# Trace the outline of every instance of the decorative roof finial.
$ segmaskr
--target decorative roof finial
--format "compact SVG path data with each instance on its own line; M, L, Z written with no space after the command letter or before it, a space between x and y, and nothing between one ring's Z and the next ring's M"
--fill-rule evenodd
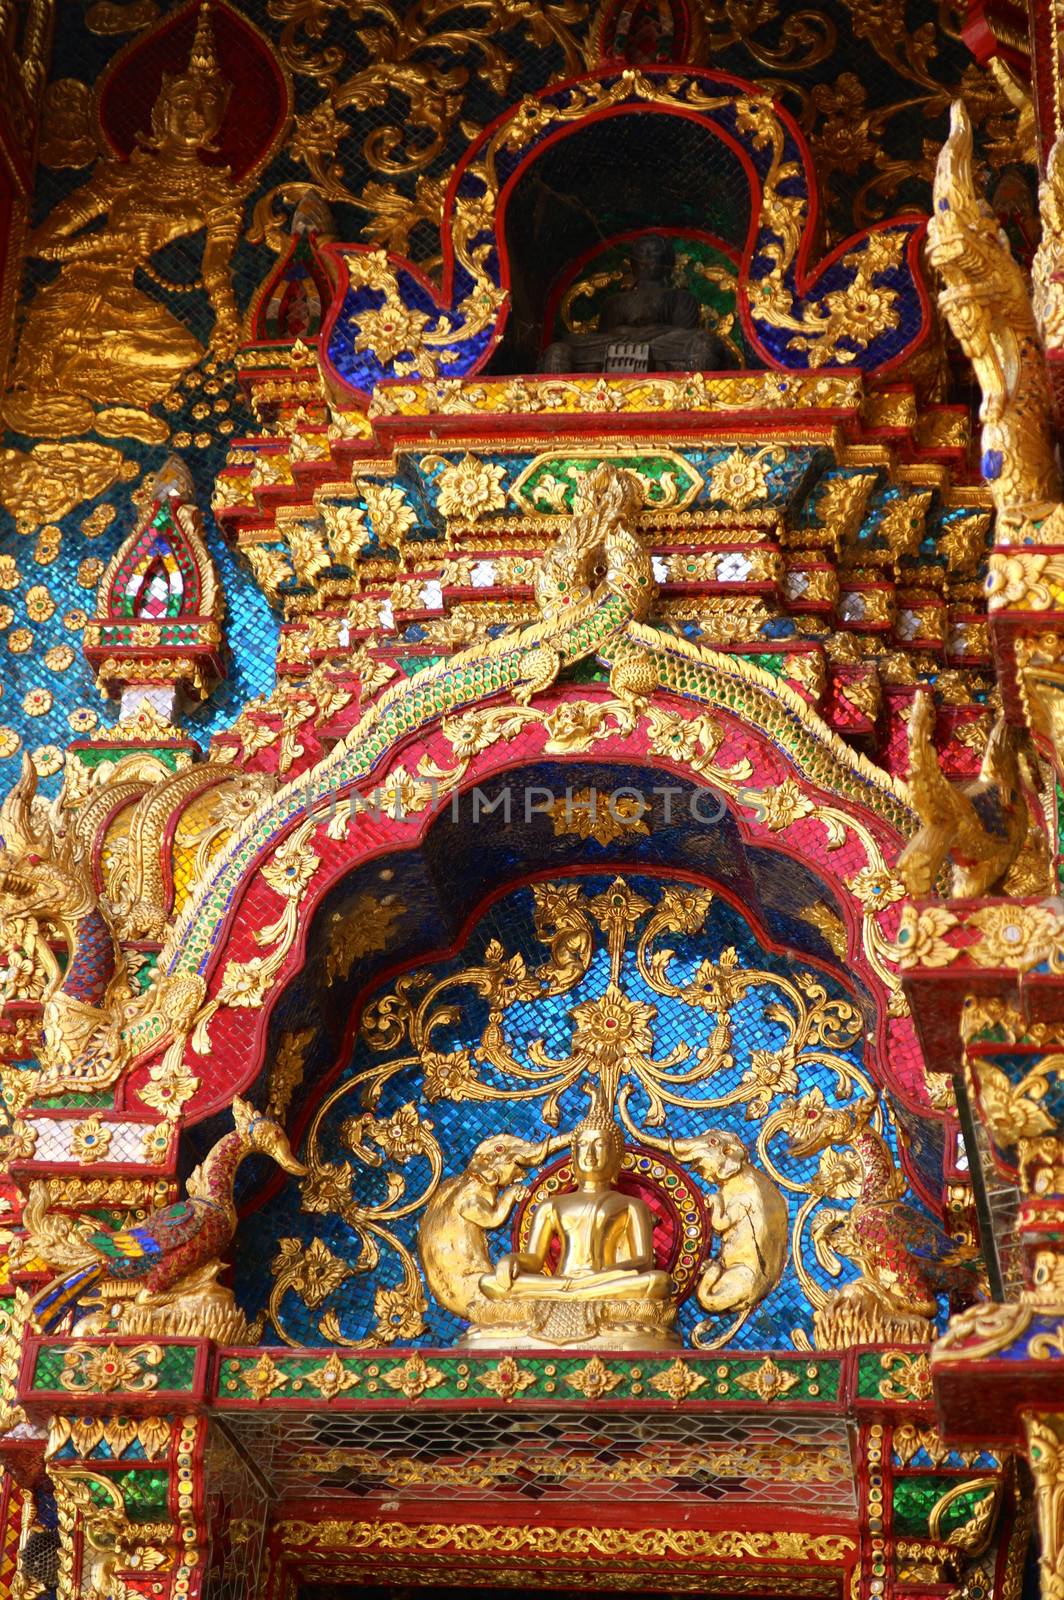
M211 0L201 0L197 18L196 29L188 65L189 73L213 78L218 74L219 68L211 19Z

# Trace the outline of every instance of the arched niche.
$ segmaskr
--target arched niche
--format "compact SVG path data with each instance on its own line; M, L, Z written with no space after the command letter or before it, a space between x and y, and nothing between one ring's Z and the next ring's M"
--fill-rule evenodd
M647 106L621 115L606 115L564 131L517 172L501 196L500 211L510 275L511 311L503 338L488 369L500 373L535 370L548 335L544 331L559 289L578 262L607 244L647 230L668 234L681 255L686 242L712 235L739 262L750 230L752 199L748 168L735 148L707 123Z
M785 1138L770 1126L784 1099L817 1089L844 1104L871 1092L880 1095L884 1130L915 1191L932 1197L941 1167L941 1124L921 1117L924 1138L918 1151L900 1149L895 1120L907 1127L920 1112L920 1061L907 1018L890 1017L890 995L864 951L863 909L802 850L772 842L708 785L647 762L578 759L509 764L446 800L398 846L385 844L338 876L308 919L297 969L275 997L254 1081L243 1085L258 1105L273 1105L305 1159L332 1172L351 1162L358 1199L372 1209L387 1172L418 1166L417 1157L389 1162L372 1143L372 1127L414 1115L432 1124L445 1176L459 1172L477 1142L500 1127L530 1139L547 1135L542 1092L520 1102L447 1093L445 1067L434 1078L410 1062L366 1099L357 1081L375 1064L361 1024L413 976L418 994L450 975L456 1019L432 1037L442 1056L477 1048L487 1004L458 974L483 962L490 940L530 971L549 960L551 925L533 929L532 898L560 886L588 899L620 880L653 908L665 893L707 893L712 903L704 927L655 941L674 949L686 974L734 949L739 971L757 976L736 1006L719 1081L701 1084L706 1110L665 1107L669 1133L685 1135L707 1126L725 1126L785 1178L794 1240L789 1265L762 1305L736 1332L730 1348L779 1347L811 1328L810 1279L822 1295L835 1285L819 1265L810 1238L817 1159L788 1163ZM461 1326L428 1292L414 1333L403 1260L416 1271L418 1210L390 1229L387 1215L367 1234L345 1220L343 1188L317 1196L254 1160L243 1167L237 1196L243 1215L233 1255L236 1287L248 1314L261 1314L269 1303L269 1271L294 1239L338 1279L335 1292L300 1312L290 1289L277 1297L280 1336L311 1345L368 1336L378 1304L395 1306L400 1343L451 1344ZM709 1045L721 1016L650 993L634 967L638 927L632 927L620 982L635 1003L654 1007L652 1055L663 1058L682 1041L690 1058ZM790 1011L811 982L852 1015L840 1045L813 1041L776 1080L767 1058L785 1042L787 1026L758 1020L769 1003ZM550 1005L550 1024L541 1030L551 1056L564 1057L572 1007L603 990L608 944L600 929L587 979ZM185 1133L186 1159L198 1158L226 1125L224 1111ZM635 1126L661 1137L636 1074L630 1110ZM557 1124L563 1130L579 1119L582 1096L575 1080L559 1098ZM640 794L650 802L638 825L594 827L598 818L623 817ZM524 1053L537 1028L531 1004L515 1034ZM662 1161L630 1131L630 1163ZM681 1330L688 1336L706 1320L685 1300ZM863 870L845 841L840 864L851 877ZM388 1258L392 1235L400 1246L383 1266L364 1266L378 1249ZM703 1338L728 1333L729 1318L703 1329ZM475 1074L498 1088L498 1073ZM370 1156L352 1161L352 1144Z

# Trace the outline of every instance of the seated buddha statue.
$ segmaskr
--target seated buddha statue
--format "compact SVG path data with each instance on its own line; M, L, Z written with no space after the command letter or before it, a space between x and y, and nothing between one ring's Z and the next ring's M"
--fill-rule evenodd
M526 1249L505 1254L478 1283L482 1299L469 1343L520 1345L592 1344L616 1348L639 1348L676 1341L669 1331L676 1312L675 1289L670 1275L656 1266L653 1244L653 1217L645 1200L616 1188L624 1153L623 1132L598 1099L574 1132L571 1150L575 1191L551 1195L535 1209ZM554 1244L560 1248L555 1272L545 1270Z
M541 372L556 374L621 371L720 371L733 366L723 339L701 326L701 308L695 296L685 289L674 286L675 254L671 240L661 235L643 235L630 246L629 259L635 283L609 297L604 306L597 331L569 336L548 346L541 360Z

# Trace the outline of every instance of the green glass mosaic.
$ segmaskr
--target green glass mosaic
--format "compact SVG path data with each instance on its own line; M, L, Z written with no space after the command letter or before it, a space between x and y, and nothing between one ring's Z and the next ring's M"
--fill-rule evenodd
M996 1494L996 1485L983 1483L955 1495L942 1510L933 1531L930 1526L931 1513L943 1497L959 1489L958 1478L934 1475L899 1479L893 1487L893 1525L896 1534L931 1536L948 1541L951 1535L968 1525L988 1498Z
M244 1401L303 1400L310 1408L341 1393L348 1404L394 1398L400 1403L421 1401L428 1406L454 1400L510 1403L550 1399L574 1404L629 1401L711 1404L723 1400L744 1402L753 1406L783 1402L830 1403L838 1400L840 1364L836 1357L706 1358L678 1352L675 1356L650 1358L615 1355L567 1357L520 1354L500 1358L419 1351L375 1356L247 1354L226 1356L220 1363L217 1390L219 1403Z
M194 1345L147 1344L134 1347L117 1345L117 1356L112 1358L106 1341L93 1344L59 1342L43 1345L38 1351L32 1386L37 1391L65 1390L74 1395L144 1394L143 1375L150 1373L155 1379L153 1391L184 1391L191 1390L198 1348ZM132 1354L138 1374L116 1383L107 1368L112 1359L123 1363ZM142 1352L146 1349L163 1351L158 1364L149 1363Z
M903 1404L907 1403L927 1405L932 1398L929 1356L922 1350L864 1351L858 1358L857 1379L857 1393L860 1398L873 1398Z

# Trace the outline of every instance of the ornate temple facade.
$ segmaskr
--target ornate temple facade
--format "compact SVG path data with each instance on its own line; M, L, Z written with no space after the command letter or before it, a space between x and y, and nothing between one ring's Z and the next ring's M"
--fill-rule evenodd
M554 0L0 0L0 1600L382 1600L457 1591L835 1600L1061 1600L1064 1595L1064 483L1064 68L1054 0Z

